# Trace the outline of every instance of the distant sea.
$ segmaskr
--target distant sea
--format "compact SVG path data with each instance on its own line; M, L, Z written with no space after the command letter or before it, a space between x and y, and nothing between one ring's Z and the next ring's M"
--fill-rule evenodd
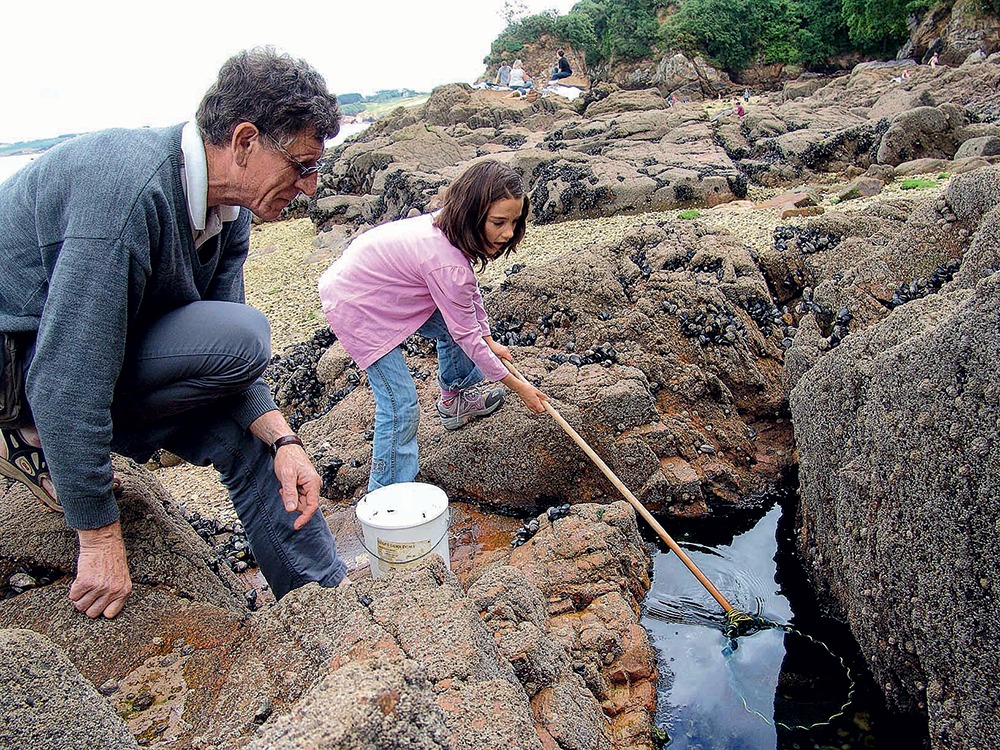
M0 182L1 182L40 155L39 153L29 155L21 155L0 157ZM370 123L359 123L349 122L342 125L341 130L337 137L327 142L326 146L329 148L337 145L349 137L365 130Z
M39 155L40 154L33 154L31 155L21 155L0 157L0 183Z

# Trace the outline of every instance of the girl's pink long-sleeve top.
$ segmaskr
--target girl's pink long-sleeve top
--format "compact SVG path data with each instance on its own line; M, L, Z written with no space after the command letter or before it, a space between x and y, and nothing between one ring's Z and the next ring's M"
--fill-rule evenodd
M484 341L490 330L477 280L470 262L433 223L434 215L427 214L384 224L369 230L354 240L339 259L324 272L318 283L323 310L334 332L349 355L363 370L397 346L424 324L436 309L440 310L449 331L458 345L490 380L497 381L508 375L506 368Z

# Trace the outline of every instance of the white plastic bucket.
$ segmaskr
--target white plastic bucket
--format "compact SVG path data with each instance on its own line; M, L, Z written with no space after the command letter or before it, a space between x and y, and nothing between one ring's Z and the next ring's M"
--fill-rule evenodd
M364 545L370 557L373 578L382 577L390 571L405 568L431 553L439 554L450 570L448 497L442 489L434 485L415 482L388 485L369 492L357 505L356 513L362 529Z

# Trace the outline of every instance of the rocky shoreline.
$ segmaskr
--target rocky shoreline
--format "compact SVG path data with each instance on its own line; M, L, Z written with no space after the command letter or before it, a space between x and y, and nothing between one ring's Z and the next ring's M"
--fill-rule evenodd
M356 586L346 592L304 587L275 606L245 594L255 584L226 564L189 523L191 513L231 523L215 473L179 466L154 471L123 462L123 525L138 586L127 611L112 622L80 621L64 599L73 566L73 537L57 517L39 517L30 495L11 487L0 508L0 551L3 581L23 569L39 578L0 602L0 637L14 747L54 747L51 727L106 747L396 747L653 748L657 664L638 616L649 581L649 557L631 511L550 420L529 415L515 404L452 435L432 419L434 356L416 337L405 345L426 417L420 427L422 477L444 488L459 509L451 573L435 562L390 579L371 581L359 552L351 502L367 479L373 407L357 368L323 327L314 281L354 234L372 224L432 209L443 187L472 159L501 158L524 174L535 210L522 251L485 271L481 284L495 334L644 504L663 517L703 516L762 497L796 463L801 477L796 544L829 613L845 618L892 706L927 717L930 748L997 745L994 700L978 681L999 668L989 639L995 614L997 483L997 292L1000 203L999 55L953 69L922 69L901 85L887 66L858 65L850 75L792 85L753 104L745 118L711 118L703 102L672 105L657 91L597 86L576 106L545 96L530 104L460 86L441 87L419 110L397 112L329 153L308 218L255 227L247 273L248 299L272 318L275 358L267 376L323 476L324 511L348 553ZM536 533L511 547L519 522L533 518ZM82 706L96 719L80 725Z

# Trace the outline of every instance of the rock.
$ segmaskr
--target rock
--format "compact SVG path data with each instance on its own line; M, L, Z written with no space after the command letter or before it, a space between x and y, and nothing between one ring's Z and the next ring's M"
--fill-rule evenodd
M880 264L859 273L857 268L817 287L812 304L848 299L855 316L849 336L817 357L810 355L807 341L821 339L821 314L802 320L793 346L786 354L786 373L792 386L790 401L800 460L803 505L799 514L798 542L814 580L851 626L868 663L896 711L928 713L932 748L947 747L957 739L971 746L990 746L998 741L993 701L982 693L977 676L1000 667L981 618L1000 565L994 546L984 542L993 532L997 515L994 431L1000 382L989 362L997 346L1000 278L996 248L1000 237L1000 169L991 167L953 178L942 201L916 203L895 243L881 250ZM887 314L866 312L863 301L872 295L872 280L903 268L903 252L910 254L902 278L922 276L905 287L919 294ZM956 252L965 254L955 278L921 297L922 285L935 275L918 269ZM892 631L875 632L875 622L897 622ZM852 283L859 284L855 293L837 297ZM923 250L914 251L919 236ZM964 234L953 227L961 221Z
M878 163L895 165L917 158L953 158L957 149L955 130L967 123L967 115L963 109L950 104L939 107L916 107L897 116L879 144L877 156Z
M882 191L884 185L882 181L875 177L860 177L852 182L837 194L838 201L842 202L860 198L868 198L878 194Z
M783 220L795 217L806 217L822 215L826 210L821 206L805 206L807 207L795 208L790 208L784 209L781 213L781 219Z
M811 75L794 81L789 81L783 84L782 94L785 100L788 101L812 96L814 93L827 84L827 79L820 77Z
M90 750L96 747L118 750L134 749L139 747L126 725L94 687L48 639L29 630L4 628L0 633L0 682L4 687L0 697L0 745L8 750Z
M927 711L932 747L946 747L956 742L985 748L999 742L994 698L983 691L979 675L994 673L1000 666L991 635L997 617L990 604L1000 567L996 547L987 541L994 533L1000 490L993 467L1000 458L993 435L999 415L993 394L1000 393L992 356L999 346L1000 277L995 272L970 292L929 296L898 309L882 325L851 336L802 377L790 398L800 459L803 501L798 542L814 580L847 619L890 704L900 711ZM894 622L888 631L877 624Z
M995 51L1000 45L1000 23L994 13L984 13L976 0L960 0L946 5L936 6L924 13L917 27L910 30L910 56L917 57L926 56L932 49L940 52L940 62L945 65L961 65L968 61L972 64L986 55L980 55L981 50Z
M917 89L911 90L904 88L897 88L891 89L882 94L871 108L868 114L870 119L877 120L885 117L891 119L903 112L919 107L935 107L937 103L930 89L922 87Z
M922 175L939 173L953 170L953 162L947 159L939 158L920 158L903 162L896 165L894 171L897 176L901 177Z
M953 179L949 184L945 194L945 201L950 210L954 212L959 220L975 226L1000 202L1000 167L989 167Z
M161 450L158 455L157 461L161 467L168 468L173 466L177 466L183 463L183 459L165 450Z
M994 156L1000 155L1000 137L996 136L980 136L982 137L972 138L962 143L956 152L954 157L956 160L971 157Z
M542 515L540 533L511 554L510 565L519 567L525 579L538 588L548 607L547 627L552 638L566 649L589 691L600 701L603 712L609 718L615 747L653 748L649 723L655 711L655 656L644 631L638 623L639 603L649 585L642 571L649 571L650 559L637 534L635 512L622 501L606 505L576 505L570 515L551 523ZM576 688L570 693L572 682L564 681L560 690L541 690L531 704L552 736L570 747L601 747L601 715L576 708L585 694ZM570 716L592 717L591 722L579 721L575 730L566 719ZM566 565L567 556L580 559L581 565ZM486 580L495 587L495 578Z

